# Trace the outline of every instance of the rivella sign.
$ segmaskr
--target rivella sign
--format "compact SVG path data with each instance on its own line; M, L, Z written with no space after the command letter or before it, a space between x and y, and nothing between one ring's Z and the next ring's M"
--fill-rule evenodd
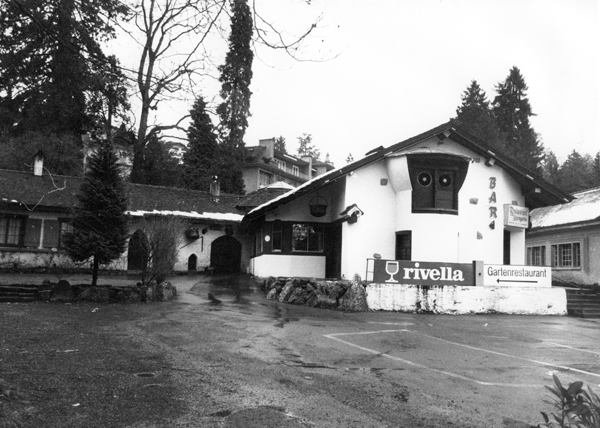
M376 259L374 263L373 282L384 284L405 284L428 285L461 285L470 286L474 285L474 269L473 264L445 263L441 262L426 262L404 261L388 260Z

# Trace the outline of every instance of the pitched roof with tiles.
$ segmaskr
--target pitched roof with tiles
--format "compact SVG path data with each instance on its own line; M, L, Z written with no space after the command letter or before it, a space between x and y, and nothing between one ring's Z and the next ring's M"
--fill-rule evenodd
M238 208L237 203L243 196L224 194L216 198L209 193L185 189L126 183L126 191L128 198L128 215L139 216L147 214L162 215L173 215L185 217L223 221L241 221L244 212L242 208ZM76 196L83 181L83 177L51 176L47 174L36 176L30 173L10 170L0 170L0 206L7 209L32 211L34 208L40 211L67 212L77 205L78 201Z

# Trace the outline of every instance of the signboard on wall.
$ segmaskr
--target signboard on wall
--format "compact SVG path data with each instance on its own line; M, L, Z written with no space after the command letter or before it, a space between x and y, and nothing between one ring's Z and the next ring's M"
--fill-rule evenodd
M431 285L463 285L470 286L474 285L474 269L473 264L445 263L441 262L425 262L403 261L376 259L374 263L373 282L377 283L400 284Z
M551 287L551 267L533 266L492 265L483 264L483 286L508 286L531 287Z
M527 229L529 224L529 210L528 208L515 205L506 204L504 207L504 225L512 227Z

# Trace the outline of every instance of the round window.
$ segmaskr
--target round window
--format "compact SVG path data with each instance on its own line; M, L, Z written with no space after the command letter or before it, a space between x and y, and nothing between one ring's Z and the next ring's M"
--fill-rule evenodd
M426 187L430 185L432 181L432 177L430 173L426 172L421 172L418 176L418 182L421 186Z
M445 188L449 187L452 183L452 177L450 176L451 175L446 173L440 175L438 180L441 187Z

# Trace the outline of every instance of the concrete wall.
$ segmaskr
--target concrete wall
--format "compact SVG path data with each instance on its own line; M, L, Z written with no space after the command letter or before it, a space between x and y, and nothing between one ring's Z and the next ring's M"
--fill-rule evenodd
M480 314L491 313L537 315L567 315L566 294L563 288L531 287L495 287L479 286L475 287L455 286L430 286L379 284L368 284L367 289L367 303L370 310L381 310L407 312L431 312L439 314Z
M294 276L303 277L325 278L325 256L311 256L305 255L301 256L291 255L269 254L264 254L257 257L252 258L250 262L250 269L254 276L262 277L275 276L289 276L290 272L294 272Z

